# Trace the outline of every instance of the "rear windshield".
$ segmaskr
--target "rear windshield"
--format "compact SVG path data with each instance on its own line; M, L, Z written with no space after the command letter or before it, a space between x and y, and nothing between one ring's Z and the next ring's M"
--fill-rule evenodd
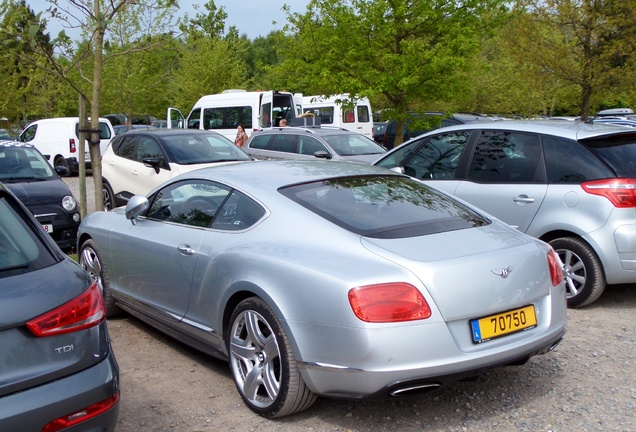
M373 141L359 134L337 134L339 135L324 136L323 139L341 156L367 155L370 154L380 154L385 152L385 150Z
M0 195L0 279L7 277L34 271L55 264L55 258L42 243L33 230L33 226L28 224L22 219L27 216L18 206Z
M586 146L609 166L615 172L617 177L636 178L636 133L628 133L624 134L608 136L597 139L582 141Z
M413 179L399 176L358 176L333 179L283 188L281 193L321 216L350 231L366 237L389 239L412 237L469 228L486 225L491 222L464 205L433 189Z

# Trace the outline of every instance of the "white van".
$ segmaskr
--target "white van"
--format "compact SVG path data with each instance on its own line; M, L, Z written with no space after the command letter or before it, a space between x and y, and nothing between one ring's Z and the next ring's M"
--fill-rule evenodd
M79 153L79 117L64 117L39 120L32 122L21 133L18 140L34 145L54 167L59 166L67 167L68 176L79 171L78 157ZM106 118L99 118L100 140L100 154L103 154L111 139L115 134L111 124ZM85 160L86 168L91 168L88 142L85 142Z
M303 109L307 112L313 113L320 121L321 126L330 126L337 127L360 133L372 139L373 139L373 123L371 107L368 98L354 98L355 103L355 107L352 109L343 108L343 102L346 107L347 102L351 100L349 94L341 94L329 97L319 96L307 96L303 97Z
M296 120L302 113L302 94L296 94L280 91L257 91L235 90L226 90L221 93L203 96L196 102L186 120L181 112L175 108L168 108L167 128L184 128L212 130L221 134L234 141L238 125L242 124L247 134L251 136L251 132L266 127L278 126L281 119L285 118L290 126L296 124Z

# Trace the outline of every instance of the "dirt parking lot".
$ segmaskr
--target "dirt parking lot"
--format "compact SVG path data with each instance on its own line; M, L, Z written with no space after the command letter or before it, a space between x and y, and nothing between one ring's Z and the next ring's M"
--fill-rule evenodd
M181 431L186 432L217 431L308 431L312 432L413 431L506 431L558 432L583 431L609 431L632 432L636 427L636 286L609 287L599 301L584 309L568 311L568 331L562 344L552 353L534 358L526 365L493 370L477 381L459 383L427 396L376 401L348 401L321 399L310 409L297 415L273 421L256 416L244 405L234 386L227 363L206 356L164 335L127 315L107 321L119 366L122 392L117 432ZM67 180L77 190L77 177ZM92 182L89 178L87 189L92 197Z

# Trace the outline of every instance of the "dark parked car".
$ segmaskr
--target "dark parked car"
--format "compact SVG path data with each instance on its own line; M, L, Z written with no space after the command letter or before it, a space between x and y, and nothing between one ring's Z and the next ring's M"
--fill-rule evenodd
M61 180L60 175L66 174L66 168L61 166L56 168L59 172L55 171L39 151L31 145L13 141L0 141L0 182L4 183L28 208L42 226L63 250L67 251L75 246L77 233L80 222L80 215L77 203L66 183Z
M632 128L570 121L540 121L510 121L474 123L436 130L416 138L389 152L375 165L398 170L467 201L526 233L550 243L559 254L564 266L569 307L589 305L600 296L607 284L636 284L636 192L636 130Z
M119 376L118 367L110 343L105 319L106 315L100 284L61 251L24 206L7 188L0 184L0 432L115 431L119 407Z
M403 142L427 132L438 128L462 124L477 122L490 122L501 119L497 117L491 117L480 114L476 114L456 113L451 115L441 112L427 112L422 115L413 113L411 118L406 121L403 134ZM396 127L396 120L389 120L386 127L383 139L378 142L388 149L392 149L395 145Z
M374 140L378 143L382 144L387 126L388 126L388 121L383 121L385 122L374 122L373 125L373 132Z

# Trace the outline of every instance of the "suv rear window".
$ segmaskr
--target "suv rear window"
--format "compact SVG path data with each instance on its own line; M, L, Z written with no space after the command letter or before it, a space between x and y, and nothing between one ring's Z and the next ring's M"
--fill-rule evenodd
M0 279L7 277L34 271L52 265L56 262L54 257L42 243L31 226L23 218L27 215L15 203L0 195Z
M319 215L354 233L371 238L391 239L413 237L486 225L489 221L464 205L429 187L408 177L392 176L365 176L361 177L348 177L287 187L280 190L281 193Z
M636 178L636 133L628 133L624 134L618 134L595 139L586 140L580 141L585 145L614 171L616 177Z

